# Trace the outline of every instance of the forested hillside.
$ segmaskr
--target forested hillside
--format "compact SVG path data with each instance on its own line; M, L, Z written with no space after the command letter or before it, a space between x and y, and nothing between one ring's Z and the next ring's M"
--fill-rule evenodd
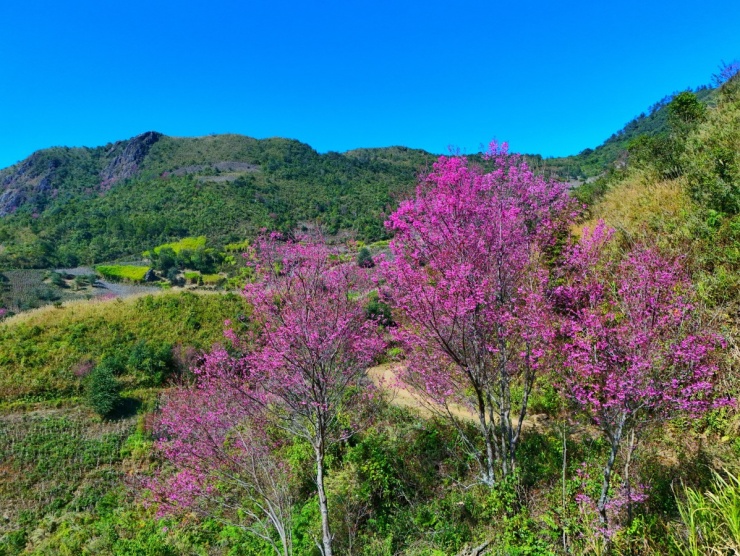
M87 265L139 255L141 251L184 237L206 235L215 246L244 240L263 228L289 231L305 225L322 225L327 235L344 234L366 242L388 238L381 223L403 197L411 193L417 176L427 170L437 155L402 147L362 149L341 153L320 154L299 141L275 138L262 140L236 135L218 135L196 138L176 138L149 131L134 138L94 148L56 147L36 152L27 159L0 172L0 268L42 268ZM527 159L535 170L564 181L592 180L624 165L629 145L639 137L661 136L667 132L668 108L672 95L656 103L599 146L569 157L551 158L528 154ZM705 104L715 103L713 89L700 88L696 96Z
M187 236L206 235L220 245L250 237L263 227L288 231L305 224L321 224L329 235L345 232L365 241L386 238L381 221L402 196L410 191L418 174L434 159L427 153L404 148L362 149L345 153L320 154L303 143L282 139L257 140L237 135L212 136L200 138L173 138L150 132L136 138L99 148L55 148L37 152L22 163L0 172L0 261L0 268L42 268L99 263L137 254L163 243Z

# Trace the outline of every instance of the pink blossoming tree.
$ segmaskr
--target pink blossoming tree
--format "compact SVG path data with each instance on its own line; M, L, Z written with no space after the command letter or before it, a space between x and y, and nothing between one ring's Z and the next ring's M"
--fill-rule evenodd
M561 306L566 316L562 330L564 337L563 353L565 360L564 391L602 431L611 448L604 467L601 490L596 506L603 529L608 528L607 511L610 506L610 486L614 464L624 441L629 435L627 463L635 447L635 431L648 420L669 418L677 413L697 414L723 403L714 400L712 382L717 370L712 355L722 342L718 336L706 330L696 309L691 283L679 259L667 259L650 247L638 245L619 258L609 248L612 232L601 223L592 230L586 229L581 242L572 249L566 261L571 281L557 290Z
M247 369L236 364L224 350L217 350L209 355L207 364L195 370L196 378L192 385L171 390L163 396L161 409L154 424L157 440L156 451L175 469L175 473L161 472L147 485L159 505L159 515L178 515L189 511L217 517L248 530L271 545L278 556L290 556L292 552L292 470L279 455L282 443L270 434L261 408L254 403Z
M351 434L354 426L346 418L366 400L371 384L366 379L366 370L385 345L376 323L366 318L363 295L372 287L369 271L351 263L341 262L341 253L315 241L281 243L273 238L259 243L253 253L258 280L246 286L244 293L252 308L253 319L260 332L253 340L258 347L243 359L250 368L257 393L254 398L286 432L309 442L314 452L317 491L322 528L321 550L324 556L332 556L332 540L327 499L324 487L325 455L329 445Z
M210 462L216 469L221 465L223 449L239 452L240 461L254 462L260 473L252 472L243 487L258 495L252 497L254 504L278 533L283 546L289 546L289 524L284 509L289 500L285 487L287 470L276 460L266 432L271 428L281 429L286 437L305 439L313 449L322 534L318 547L324 556L332 556L332 539L327 498L324 485L326 451L331 444L351 435L356 424L351 421L371 394L365 371L385 345L376 323L367 319L364 308L364 295L373 284L368 270L342 261L341 253L317 242L283 242L274 236L258 242L251 252L245 255L253 267L255 280L245 287L244 295L251 308L251 325L256 332L242 337L232 328L225 333L242 354L235 356L220 348L207 355L199 373L200 397L168 397L163 414L168 435L164 448L169 460L184 467L170 491L176 501L188 504L192 493L208 492L202 467L188 464L194 451L199 461ZM187 423L208 424L202 432L192 433ZM273 481L263 485L271 476Z
M465 157L441 157L418 185L414 199L403 202L385 225L396 235L390 245L391 257L382 266L386 294L401 319L394 336L406 347L406 366L400 378L432 408L453 421L481 468L481 481L492 486L499 474L506 476L514 470L515 456L530 395L538 373L547 358L555 332L548 294L548 271L545 260L573 218L573 204L563 184L551 183L534 174L518 156L508 154L505 147L492 144L484 162L493 169L488 172L468 163ZM473 411L482 440L467 436L454 408L461 404ZM512 399L512 387L521 386L522 400L517 409Z

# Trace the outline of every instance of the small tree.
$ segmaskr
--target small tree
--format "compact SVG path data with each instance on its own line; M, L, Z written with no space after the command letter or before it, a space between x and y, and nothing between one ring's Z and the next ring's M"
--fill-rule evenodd
M270 414L277 424L291 435L305 439L312 447L315 458L315 475L322 528L322 541L319 547L324 556L332 556L332 536L329 521L329 510L324 484L326 451L331 444L352 434L353 424L345 420L340 424L340 417L365 397L370 384L365 380L365 371L384 345L375 322L366 318L363 296L372 286L366 269L340 262L337 252L318 242L282 243L274 237L257 243L253 253L257 281L246 286L243 293L253 309L252 318L260 333L253 339L258 348L245 357L255 388L253 399Z
M613 467L624 440L629 437L628 460L635 446L635 435L648 420L669 418L679 413L697 414L719 404L713 400L712 380L717 370L711 355L722 341L719 337L705 329L694 302L691 284L678 259L669 260L659 255L655 249L637 245L620 260L608 250L612 233L601 223L592 230L585 230L582 240L570 253L567 259L571 280L558 291L561 307L567 316L563 326L566 371L563 376L563 390L603 433L609 445L609 455L604 466L601 490L596 506L603 528L608 527L607 513Z
M407 365L400 378L418 393L421 400L453 421L481 467L481 481L492 486L498 474L506 476L514 470L516 453L531 391L555 334L549 306L547 259L555 253L557 239L564 234L574 212L564 184L551 183L533 174L524 161L493 144L486 158L490 173L470 165L464 157L441 157L417 188L415 199L403 202L385 225L396 235L389 245L393 257L382 266L386 285L385 292L397 312L399 325L393 334L406 348ZM454 410L454 404L466 404L476 417L483 444L482 451L476 438L468 437ZM511 397L515 383L522 388L522 401L517 409Z
M88 405L97 413L103 417L109 417L120 407L121 401L120 391L121 389L120 384L114 375L115 371L112 366L103 362L95 367L91 373L87 376L86 396Z
M375 264L369 249L366 247L362 247L359 251L357 255L357 264L362 268L374 268Z
M169 492L177 500L208 488L210 473L202 474L201 469L213 469L217 476L223 476L222 463L230 470L238 466L242 471L227 471L235 477L244 477L244 462L259 460L260 476L252 470L242 484L251 493L248 498L279 532L284 545L288 527L275 514L278 503L280 477L274 478L275 486L256 486L273 475L265 469L276 464L265 446L264 433L268 426L283 430L289 438L301 438L308 442L314 452L315 474L323 538L317 544L324 556L332 556L332 538L327 497L324 485L326 451L331 444L352 434L354 427L350 414L367 396L370 385L365 379L365 371L384 345L375 322L366 318L364 295L372 286L367 270L341 261L336 251L316 242L284 243L274 237L256 243L248 257L254 267L255 281L246 286L244 294L252 309L250 322L257 332L241 338L233 329L226 334L243 353L235 356L220 348L207 355L199 372L203 396L168 401L165 431L172 436L172 449L163 444L164 454L185 473L182 480L172 482ZM204 434L186 423L197 423L201 429L204 421L212 423Z

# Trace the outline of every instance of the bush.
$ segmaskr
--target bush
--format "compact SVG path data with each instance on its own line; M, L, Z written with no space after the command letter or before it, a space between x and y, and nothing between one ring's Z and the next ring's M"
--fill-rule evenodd
M96 367L89 376L87 386L87 403L96 413L102 417L109 417L121 406L120 386L119 382L115 378L112 366L105 364L101 364Z
M172 345L169 343L148 343L141 341L134 346L129 356L128 365L131 371L143 374L145 378L144 383L156 386L161 385L167 374L171 371L173 366L172 355Z
M357 265L362 268L374 268L375 264L371 254L367 247L362 247L359 251L357 257Z

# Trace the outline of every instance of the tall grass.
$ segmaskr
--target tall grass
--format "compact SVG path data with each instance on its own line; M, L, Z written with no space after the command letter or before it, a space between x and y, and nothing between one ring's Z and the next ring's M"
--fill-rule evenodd
M713 484L710 490L705 492L684 486L678 505L681 521L680 525L671 531L671 542L677 554L681 556L730 555L740 555L740 477L727 471L722 474L715 473Z

